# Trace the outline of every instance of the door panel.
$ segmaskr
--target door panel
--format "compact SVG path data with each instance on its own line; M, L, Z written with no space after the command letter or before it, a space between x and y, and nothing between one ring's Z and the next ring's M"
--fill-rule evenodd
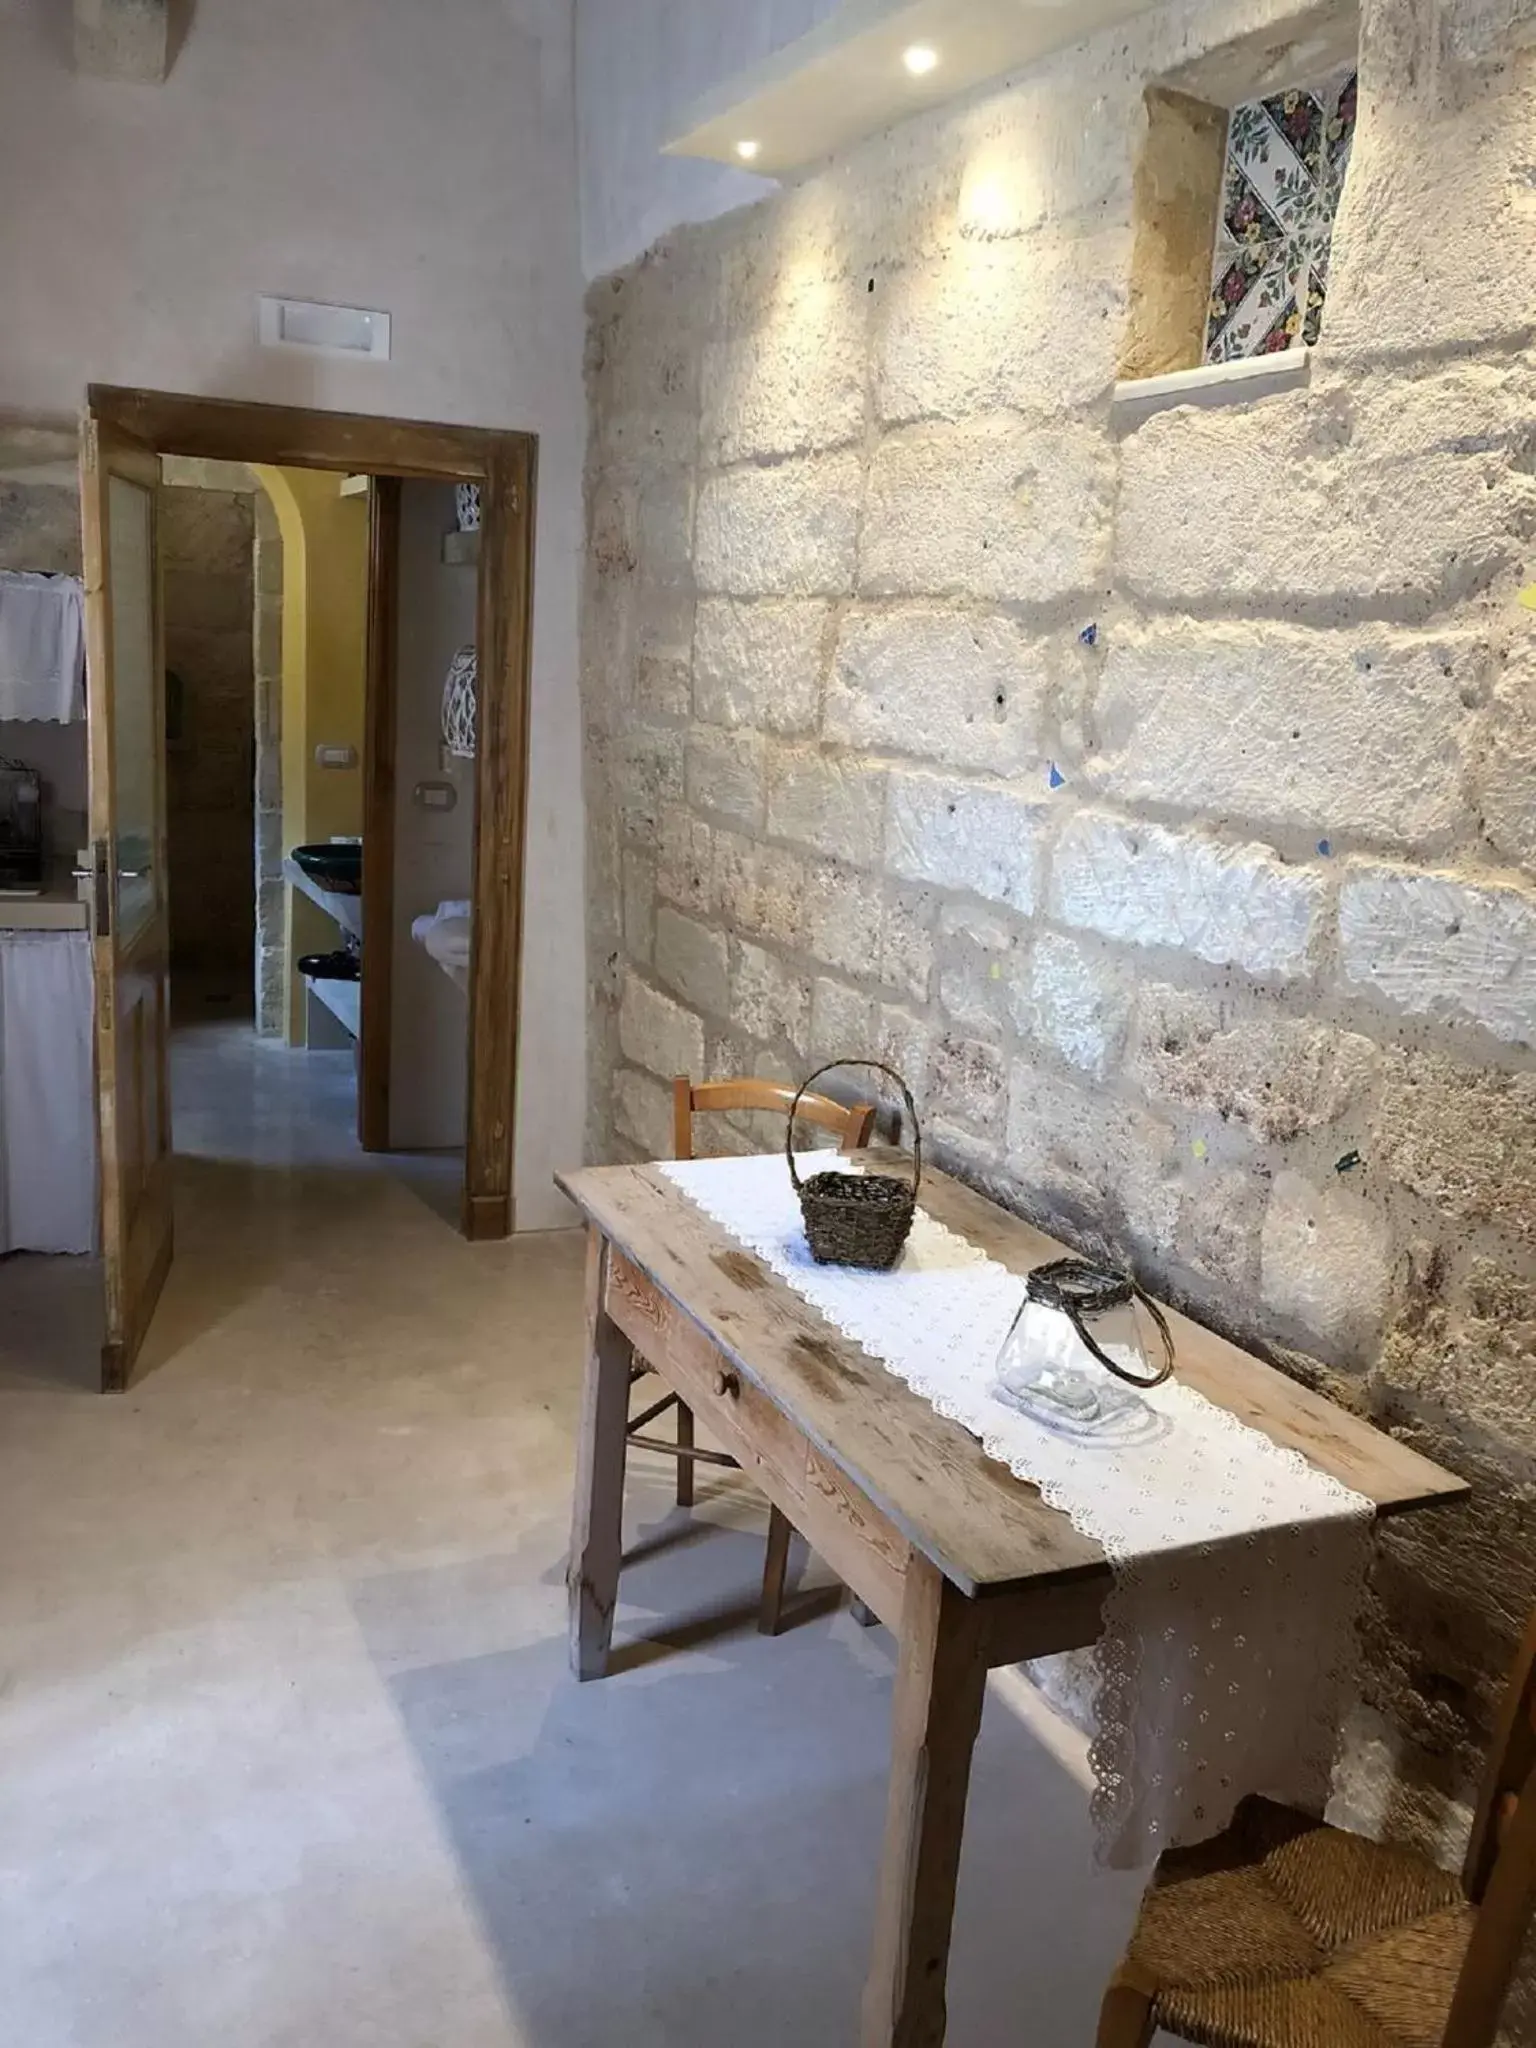
M156 519L159 462L152 450L111 423L87 413L82 421L81 470L89 672L88 684L98 1111L100 1124L101 1228L107 1310L102 1372L105 1389L126 1387L172 1256L171 1140L167 1078L169 931L167 894L162 621Z

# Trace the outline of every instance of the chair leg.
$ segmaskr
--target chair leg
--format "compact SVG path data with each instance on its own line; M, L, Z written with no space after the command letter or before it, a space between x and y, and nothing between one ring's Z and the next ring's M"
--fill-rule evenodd
M784 1593L793 1527L777 1507L772 1506L766 1547L759 1615L759 1631L765 1635L777 1636L782 1630Z
M695 1461L687 1457L679 1457L677 1464L676 1500L679 1507L692 1508L695 1503ZM677 1442L680 1449L693 1449L695 1441L695 1415L689 1406L680 1400L677 1407Z
M1097 2037L1097 2048L1148 2048L1156 2030L1154 2012L1155 1988L1132 1963L1122 1963L1111 1981L1102 2004Z

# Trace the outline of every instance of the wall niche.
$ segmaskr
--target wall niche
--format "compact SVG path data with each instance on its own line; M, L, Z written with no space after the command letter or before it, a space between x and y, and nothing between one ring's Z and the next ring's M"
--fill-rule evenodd
M1129 320L1119 374L1126 382L1285 353L1317 342L1323 323L1333 227L1348 170L1355 125L1358 16L1355 7L1331 4L1299 14L1282 28L1235 42L1149 87L1146 97L1147 128L1135 186L1135 238Z

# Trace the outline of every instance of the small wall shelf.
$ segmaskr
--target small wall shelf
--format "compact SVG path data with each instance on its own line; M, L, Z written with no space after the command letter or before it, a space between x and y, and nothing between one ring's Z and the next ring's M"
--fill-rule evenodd
M1212 408L1249 403L1285 391L1304 388L1310 383L1312 350L1297 346L1283 352L1206 365L1146 378L1118 382L1114 389L1112 415L1115 426L1123 430L1136 427L1153 414L1181 406Z

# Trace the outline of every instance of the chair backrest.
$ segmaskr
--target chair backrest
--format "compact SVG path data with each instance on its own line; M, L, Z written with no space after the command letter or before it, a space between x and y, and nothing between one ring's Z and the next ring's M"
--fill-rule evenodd
M1536 1911L1536 1617L1532 1615L1506 1693L1473 1828L1462 1881L1478 1913L1455 1993L1442 2048L1491 2048L1526 1935Z
M693 1114L742 1110L790 1113L797 1092L786 1084L750 1078L694 1083L685 1075L674 1080L674 1154L680 1161L693 1158ZM824 1095L806 1094L799 1103L797 1118L836 1134L840 1150L849 1153L868 1144L876 1112L875 1104L862 1103L846 1106Z

